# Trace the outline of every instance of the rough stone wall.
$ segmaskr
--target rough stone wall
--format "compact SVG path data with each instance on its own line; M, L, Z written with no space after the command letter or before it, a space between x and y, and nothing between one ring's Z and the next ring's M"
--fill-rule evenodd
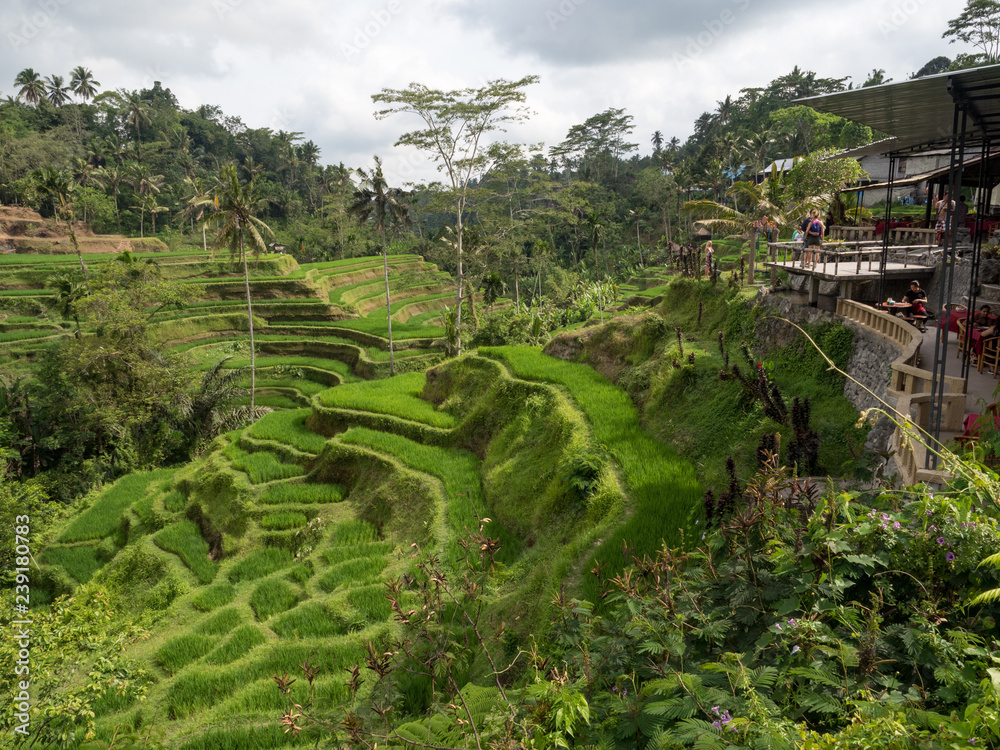
M756 302L768 308L772 315L785 318L801 325L833 322L848 326L854 333L853 349L848 363L847 372L850 377L845 384L844 396L860 411L873 407L884 407L879 398L894 406L896 401L887 394L891 376L891 364L900 354L898 347L855 323L845 320L825 311L796 304L776 295L760 293ZM787 346L799 335L798 331L783 321L772 317L762 319L755 332L759 341L766 341L769 348ZM866 445L871 450L884 450L889 446L894 426L886 417L880 415L869 435Z

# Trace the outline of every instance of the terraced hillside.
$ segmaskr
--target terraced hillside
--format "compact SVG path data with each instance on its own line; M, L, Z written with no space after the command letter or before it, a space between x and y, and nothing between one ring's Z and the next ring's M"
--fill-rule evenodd
M305 405L317 386L330 386L355 377L370 378L388 374L388 344L381 257L368 257L299 266L289 255L266 255L253 264L251 282L260 366L264 371L264 396L273 407ZM195 248L176 252L132 253L133 261L154 261L162 277L179 282L188 301L180 308L157 312L149 328L154 341L168 350L189 352L194 366L205 369L226 356L236 355L227 366L242 366L249 353L240 347L247 326L244 282L231 264ZM75 282L80 282L76 255L0 254L0 362L30 359L65 335L72 336L77 324L63 301ZM440 360L439 340L445 332L437 323L443 306L454 303L452 279L416 255L389 257L393 326L398 370L422 370ZM93 253L85 258L93 272L118 255Z
M154 736L168 747L253 749L312 744L316 734L285 735L277 720L286 705L271 676L297 673L305 660L317 668L316 699L329 707L349 701L344 670L364 662L367 643L387 651L396 632L384 583L413 572L412 543L455 563L466 554L460 540L486 516L486 533L500 542L490 606L522 635L547 618L549 603L562 584L577 588L597 559L611 571L620 565L623 536L645 551L677 540L700 493L689 465L645 433L626 394L588 368L547 357L535 348L497 348L387 380L361 381L329 370L339 384L313 392L306 407L273 412L246 429L218 438L203 457L186 467L124 477L64 527L40 557L52 594L94 587L127 592L132 613L150 623L150 636L126 649L145 700L136 700L136 691L105 695L94 705L99 740L124 729ZM310 687L302 679L291 689L294 700L305 701ZM376 687L373 678L361 686L359 700ZM412 696L400 705L416 710L420 701Z

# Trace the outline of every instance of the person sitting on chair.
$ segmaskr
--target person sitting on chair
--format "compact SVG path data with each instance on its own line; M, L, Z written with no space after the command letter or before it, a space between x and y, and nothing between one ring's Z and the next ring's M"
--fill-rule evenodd
M978 330L983 330L991 325L991 307L987 304L983 304L979 310L975 312L973 319L973 325Z
M911 305L909 313L903 317L908 322L918 325L922 332L926 329L927 312L925 307L926 297L926 293L921 289L918 281L915 280L911 282L910 289L903 295L903 301Z

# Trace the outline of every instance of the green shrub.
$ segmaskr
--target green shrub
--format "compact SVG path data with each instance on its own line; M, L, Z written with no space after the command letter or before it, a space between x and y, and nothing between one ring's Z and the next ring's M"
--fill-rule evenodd
M194 573L202 584L210 583L214 579L217 568L217 564L209 559L209 546L202 536L199 527L193 521L185 520L166 527L157 533L153 538L157 545L167 551L177 554Z
M250 553L244 558L240 560L229 570L228 577L234 583L260 579L292 563L292 554L285 549L269 547L256 550Z
M259 620L263 622L275 614L288 610L298 603L298 594L292 586L280 578L266 580L257 586L250 597L250 604Z
M236 590L233 585L227 582L221 582L211 586L205 587L198 591L192 600L193 606L203 611L208 612L213 610L230 602L235 598Z

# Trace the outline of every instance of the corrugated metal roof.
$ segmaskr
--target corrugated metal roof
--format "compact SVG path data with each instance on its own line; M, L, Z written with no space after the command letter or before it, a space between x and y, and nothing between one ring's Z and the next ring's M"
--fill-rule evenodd
M854 151L865 151L861 154L886 153L885 146L890 146L889 151L902 151L913 148L946 145L953 132L956 100L969 103L970 115L967 124L967 137L974 141L986 137L1000 143L1000 64L979 68L952 72L893 83L800 99L795 102L865 124L893 136L895 141L890 144L883 141L880 150L871 150L875 143Z

